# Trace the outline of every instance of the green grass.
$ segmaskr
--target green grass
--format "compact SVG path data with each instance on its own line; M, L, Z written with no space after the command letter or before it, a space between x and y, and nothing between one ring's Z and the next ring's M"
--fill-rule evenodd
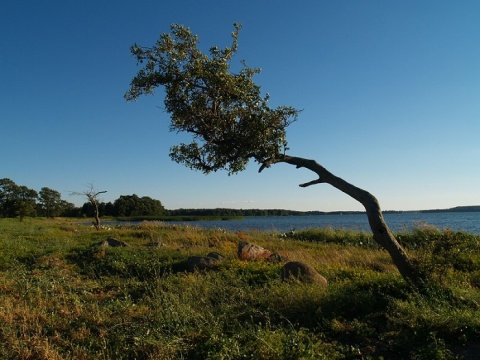
M426 227L398 235L420 267L431 274L442 290L427 298L409 290L392 264L387 254L376 246L368 233L334 230L309 229L286 234L262 232L233 233L220 230L204 230L158 222L149 222L97 231L69 220L25 219L22 223L15 219L0 219L0 359L368 359L450 359L476 353L480 338L480 237ZM252 241L292 260L308 262L329 280L328 288L282 281L280 275L281 264L239 261L235 256L239 240ZM207 272L185 273L182 265L191 255L205 255L213 250L227 257L218 269ZM111 236L131 245L121 248L102 248L97 243ZM147 246L159 241L162 247Z

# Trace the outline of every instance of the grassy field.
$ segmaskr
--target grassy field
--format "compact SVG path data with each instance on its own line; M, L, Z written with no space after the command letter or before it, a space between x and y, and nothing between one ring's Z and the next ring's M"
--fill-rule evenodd
M423 227L412 232L397 235L421 267L432 274L437 283L429 296L419 295L408 288L392 264L386 252L378 249L369 234L339 230L308 230L285 234L262 232L233 233L222 230L208 230L151 222L133 226L97 230L66 219L47 220L43 219L0 219L0 359L426 359L476 358L480 349L480 237ZM281 254L285 258L310 264L329 281L328 288L297 282L283 282L280 276L281 263L239 261L236 248L241 240L249 241ZM213 250L227 257L216 270L190 273L183 271L185 261L192 255L205 255ZM107 237L113 237L130 245L116 248L98 246Z

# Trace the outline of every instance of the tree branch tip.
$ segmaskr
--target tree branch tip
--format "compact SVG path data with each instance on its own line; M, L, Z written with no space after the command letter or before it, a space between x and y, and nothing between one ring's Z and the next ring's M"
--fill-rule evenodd
M258 171L260 173L266 168L268 168L275 162L272 160L268 160L264 162L263 162Z
M269 167L265 164L262 164L259 169L258 172L259 173L260 173L267 167Z
M324 182L320 179L317 179L306 183L305 183L298 185L301 187L306 187L317 184L322 183Z

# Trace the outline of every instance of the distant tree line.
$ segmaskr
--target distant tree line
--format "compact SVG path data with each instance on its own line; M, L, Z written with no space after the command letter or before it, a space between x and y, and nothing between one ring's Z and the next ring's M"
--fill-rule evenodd
M168 214L172 216L288 216L311 215L323 215L328 213L319 211L301 211L281 209L240 209L218 208L212 209L183 209L169 210Z
M459 206L447 209L438 209L424 210L419 211L425 213L430 213L449 212L480 212L480 207L479 205L475 205L473 206Z
M57 191L44 186L39 192L22 185L17 185L12 179L4 178L0 180L0 217L19 217L21 221L28 216L38 216L53 217L60 216L72 212L75 207L73 204L61 199L61 194Z
M60 192L43 186L38 192L25 186L17 185L12 179L4 178L0 180L0 217L5 218L10 218L17 217L21 220L28 216L32 217L39 216L50 218L57 217L93 217L95 209L90 202L85 202L82 207L77 207L73 204L62 199ZM160 201L146 196L140 197L135 194L131 195L122 195L112 203L99 202L99 216L125 217L138 216L163 216L168 214Z
M365 211L331 211L327 212L321 211L301 211L281 209L233 209L225 208L203 209L182 209L168 210L168 215L175 216L298 216L321 215L342 215L365 214ZM441 212L480 212L480 206L460 206L446 209L420 210L411 211L395 210L382 211L385 213L403 213L418 212L422 213Z
M60 192L43 186L38 192L25 186L19 185L7 178L2 178L0 182L0 218L17 217L21 220L28 216L38 216L50 218L57 217L94 217L95 209L91 202L85 202L81 207L77 207L73 204L62 199ZM113 202L98 202L99 217L153 217L176 216L281 216L349 214L364 213L359 211L336 211L332 212L312 211L300 211L280 209L233 209L225 208L203 209L186 209L166 210L160 201L146 196L140 197L135 194L132 195L122 195ZM448 209L422 210L418 212L461 212L480 211L480 206L461 206ZM409 211L385 211L385 213L396 213Z

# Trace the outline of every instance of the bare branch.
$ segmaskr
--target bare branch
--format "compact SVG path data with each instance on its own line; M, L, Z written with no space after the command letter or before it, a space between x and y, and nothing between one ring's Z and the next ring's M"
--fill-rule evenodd
M370 193L355 186L330 172L314 160L286 155L279 155L275 159L266 162L262 165L261 170L274 163L284 162L295 166L298 168L303 167L310 170L318 175L318 179L299 185L305 187L319 183L327 183L358 201L365 207L370 225L375 239L382 247L388 251L395 265L405 279L417 286L421 287L421 283L424 279L417 273L413 263L409 260L408 256L403 248L398 242L393 234L385 222L377 199Z
M99 207L97 196L100 194L108 192L106 190L102 191L96 191L92 183L89 184L89 189L83 192L70 192L71 195L75 195L86 196L88 200L94 208L95 216L95 220L96 221L92 222L96 229L99 230L100 228Z
M306 187L317 184L324 183L324 181L319 178L320 179L318 179L305 183L298 185L301 187Z

